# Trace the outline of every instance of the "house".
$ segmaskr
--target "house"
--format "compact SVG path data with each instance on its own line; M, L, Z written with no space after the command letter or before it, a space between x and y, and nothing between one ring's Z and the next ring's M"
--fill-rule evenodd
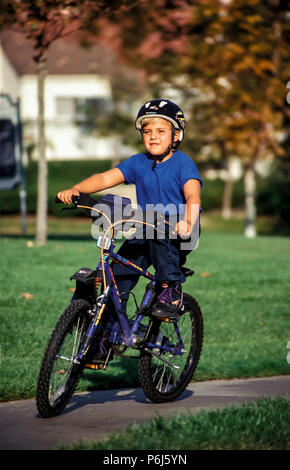
M114 158L114 138L101 136L92 124L94 117L99 116L112 106L112 95L110 74L114 65L114 58L111 51L103 46L96 44L89 48L83 48L73 38L57 39L49 48L47 58L47 73L44 93L46 132L46 155L48 160L61 159L92 159ZM19 99L23 134L23 145L26 156L37 158L36 142L37 138L37 129L36 125L38 109L37 96L37 82L36 65L33 59L33 52L32 41L25 38L22 34L10 31L3 31L0 35L0 92L10 95L13 100Z

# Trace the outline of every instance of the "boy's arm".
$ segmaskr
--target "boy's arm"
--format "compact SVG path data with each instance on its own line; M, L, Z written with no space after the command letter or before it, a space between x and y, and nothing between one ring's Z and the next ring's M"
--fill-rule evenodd
M124 182L125 179L121 171L117 168L113 168L105 172L93 175L79 183L66 190L61 191L56 195L63 203L68 204L72 204L72 196L74 195L78 196L81 192L88 194L94 193L105 189L113 187Z
M199 216L201 203L201 199L200 195L201 191L201 185L199 180L193 179L189 179L185 184L183 189L186 202L186 208L183 220L179 221L176 226L176 230L179 236L186 236L190 235L197 219Z

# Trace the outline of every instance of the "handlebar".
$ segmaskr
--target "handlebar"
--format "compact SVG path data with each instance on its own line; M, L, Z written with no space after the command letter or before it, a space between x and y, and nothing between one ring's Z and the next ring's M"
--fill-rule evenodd
M98 201L94 199L89 195L84 193L80 193L79 196L72 195L72 201L73 207L69 207L68 209L77 209L79 205L88 206L92 208L98 203ZM56 195L55 199L55 203L58 204L64 204Z
M66 208L62 208L61 211L70 210L74 210L80 207L84 207L86 212L89 217L94 218L98 218L101 213L96 211L95 215L92 215L90 208L92 209L98 204L104 205L103 204L113 207L107 201L103 200L98 201L90 196L89 194L81 193L80 192L79 196L72 196L72 205ZM167 226L167 230L172 233L175 232L175 224L167 220L164 214L160 212L154 211L154 220L152 226L154 226L154 229L163 231L162 228L162 224L165 224ZM146 220L146 211L142 211L142 215L140 223L145 223L142 221ZM55 197L55 204L65 204L57 197ZM124 222L128 221L132 218L131 214L130 216L124 216ZM128 198L126 201L130 201ZM132 206L132 212L134 209Z

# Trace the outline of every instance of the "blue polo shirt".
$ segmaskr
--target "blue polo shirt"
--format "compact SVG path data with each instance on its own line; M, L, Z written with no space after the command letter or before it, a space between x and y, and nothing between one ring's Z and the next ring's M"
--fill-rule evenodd
M117 165L124 176L126 184L136 184L136 189L137 201L143 210L146 210L146 204L154 205L161 204L164 206L168 206L164 213L168 214L179 213L179 206L186 203L183 188L185 183L191 179L196 179L200 181L202 188L203 182L200 176L196 165L190 157L177 149L169 159L160 163L156 163L155 169L152 169L153 161L145 154L141 153L134 155Z

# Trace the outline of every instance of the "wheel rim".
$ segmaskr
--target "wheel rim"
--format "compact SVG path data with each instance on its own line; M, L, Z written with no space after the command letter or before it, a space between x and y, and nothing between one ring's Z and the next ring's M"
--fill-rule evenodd
M162 322L159 331L161 330L163 334L162 346L172 347L174 345L177 351L178 345L178 333L180 333L185 351L178 354L173 354L166 351L161 351L161 358L165 359L170 365L166 364L159 359L153 356L151 359L151 370L153 383L157 391L163 394L169 394L175 391L186 376L193 363L194 356L195 332L193 327L194 325L190 313L188 312L180 317L178 323L172 323Z
M60 348L53 363L49 386L49 394L48 396L49 402L52 407L56 407L64 394L65 394L69 383L72 377L73 368L77 365L75 359L78 352L81 341L86 330L87 324L84 317L78 317L77 322L70 331L66 333Z

